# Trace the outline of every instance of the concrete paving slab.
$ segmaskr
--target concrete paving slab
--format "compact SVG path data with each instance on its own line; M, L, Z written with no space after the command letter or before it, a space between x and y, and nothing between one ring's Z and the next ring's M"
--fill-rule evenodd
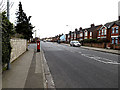
M40 62L41 59L40 59L40 53L34 52L33 58L32 61L26 81L24 88L44 88L44 85L43 85L43 74L42 74L42 67L41 68L42 64ZM37 59L37 60L36 60ZM37 62L36 61L37 61ZM40 66L39 66L40 65Z
M28 69L29 70L33 55L34 51L34 49L33 51L32 49L28 51L18 58L15 62L11 64L11 69L4 72L3 71L2 83L2 87L5 88L24 88L24 87L28 73Z
M40 68L42 68L41 59L40 61L41 56L40 58L40 53L36 53L36 64L35 73L42 73L42 69Z

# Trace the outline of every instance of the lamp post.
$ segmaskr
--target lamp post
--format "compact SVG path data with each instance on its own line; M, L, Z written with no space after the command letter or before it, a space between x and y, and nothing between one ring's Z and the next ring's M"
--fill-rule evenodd
M9 21L9 0L7 0L7 17Z
M7 18L9 21L9 0L7 0ZM7 66L7 70L11 69L10 68L10 60L8 60Z

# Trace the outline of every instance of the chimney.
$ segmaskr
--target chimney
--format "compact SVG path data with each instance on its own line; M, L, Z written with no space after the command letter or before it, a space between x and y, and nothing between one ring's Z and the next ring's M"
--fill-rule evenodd
M118 20L120 20L120 0L118 3Z
M80 26L79 31L82 30L82 26L81 28Z
M78 31L76 27L75 32L77 32Z
M94 24L91 24L91 28L95 26Z

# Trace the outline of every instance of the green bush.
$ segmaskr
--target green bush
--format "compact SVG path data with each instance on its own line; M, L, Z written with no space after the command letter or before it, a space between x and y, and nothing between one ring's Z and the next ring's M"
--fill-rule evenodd
M11 49L10 40L11 35L13 35L13 25L14 24L10 23L11 22L7 19L6 14L4 11L2 14L2 67L4 67L6 63L8 63L10 60Z
M85 43L98 43L97 39L86 39L81 42Z
M104 39L99 39L101 40L95 39L86 39L80 42L87 43L102 43L107 42L105 43L110 42L108 40Z

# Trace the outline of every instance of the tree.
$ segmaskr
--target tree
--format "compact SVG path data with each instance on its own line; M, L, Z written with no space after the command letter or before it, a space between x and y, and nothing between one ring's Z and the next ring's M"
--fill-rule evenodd
M23 11L21 2L19 2L19 9L16 14L17 16L17 22L15 28L16 28L16 32L23 35L24 37L22 38L29 40L31 38L32 38L33 31L32 33L33 28L34 28L30 22L31 16L27 17L25 12Z
M10 38L13 34L13 24L8 20L6 16L6 12L3 12L2 15L2 65L4 68L4 65L10 61L11 47L10 42Z

